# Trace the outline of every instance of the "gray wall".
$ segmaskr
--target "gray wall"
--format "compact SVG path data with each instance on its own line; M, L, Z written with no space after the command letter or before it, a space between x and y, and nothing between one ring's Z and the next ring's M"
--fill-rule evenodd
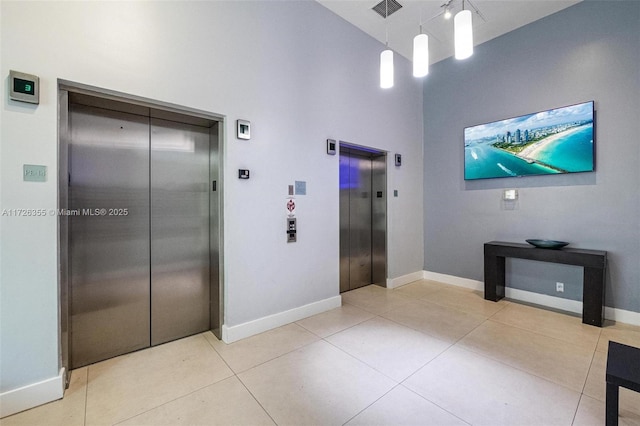
M640 313L640 2L586 1L476 47L475 54L466 61L446 60L434 65L424 85L424 188L425 270L483 281L483 243L492 240L524 242L525 238L543 238L569 241L573 247L607 250L610 255L606 302L610 306ZM595 173L470 181L463 181L463 127L595 99L596 119L597 169ZM565 297L580 298L582 274L580 268L525 261L511 261L507 285L527 290L555 295L555 281L566 282ZM502 204L502 188L519 188L520 198L512 210Z
M0 2L1 75L6 86L9 68L39 75L41 84L40 105L34 106L3 99L1 109L1 208L56 209L57 139L57 79L63 79L225 115L224 166L224 243L225 326L231 327L339 296L339 157L326 155L325 139L330 138L404 154L406 161L400 169L393 166L393 155L388 156L388 195L399 188L400 198L388 197L388 274L390 279L422 270L423 259L422 222L422 188L422 84L411 76L411 62L396 56L396 86L391 90L379 89L378 62L382 45L314 1L96 2ZM56 217L5 217L1 217L0 393L57 376L59 372ZM295 181L307 181L307 195L297 197L298 243L286 244L285 228L287 187ZM46 164L50 178L46 183L22 182L22 164ZM235 139L235 120L248 119L253 123L250 142ZM238 180L237 169L251 169L250 180Z

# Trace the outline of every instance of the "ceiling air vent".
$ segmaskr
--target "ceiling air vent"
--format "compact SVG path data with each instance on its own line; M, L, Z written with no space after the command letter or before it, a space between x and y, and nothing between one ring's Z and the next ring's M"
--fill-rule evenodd
M379 14L381 17L386 18L402 8L401 4L394 0L384 0L372 7L372 10Z

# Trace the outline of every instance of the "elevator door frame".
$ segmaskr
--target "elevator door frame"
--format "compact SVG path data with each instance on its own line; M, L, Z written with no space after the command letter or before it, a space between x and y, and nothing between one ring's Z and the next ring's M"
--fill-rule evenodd
M120 108L124 112L142 113L146 110L156 118L165 119L210 127L210 181L215 182L217 196L210 196L210 211L218 213L216 218L211 213L210 242L210 273L211 279L210 303L210 329L220 339L224 316L223 225L223 160L225 116L154 100L59 79L58 84L58 212L69 210L69 145L70 141L69 112L70 96L90 98L93 107ZM59 338L59 367L65 370L65 386L69 381L70 331L69 292L70 288L69 259L69 217L59 213L57 217L58 233L57 245L58 251Z
M388 245L387 238L388 233L387 214L388 209L387 194L387 153L383 151L339 141L339 155L344 154L371 160L372 164L371 175L371 243L371 284L386 287L387 275L387 249ZM340 207L340 217L339 221L340 231L340 293L356 288L345 289L342 285L344 269L351 273L350 259L346 266L343 257L344 249L350 245L349 241L350 235L346 235L343 229L343 217L344 213ZM377 198L382 198L381 202L375 202Z

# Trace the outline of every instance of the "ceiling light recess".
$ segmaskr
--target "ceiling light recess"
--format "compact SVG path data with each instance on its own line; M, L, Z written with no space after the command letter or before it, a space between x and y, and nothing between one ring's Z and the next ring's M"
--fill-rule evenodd
M395 0L382 0L381 2L375 5L372 9L382 17L386 19L389 16L401 9L403 6Z

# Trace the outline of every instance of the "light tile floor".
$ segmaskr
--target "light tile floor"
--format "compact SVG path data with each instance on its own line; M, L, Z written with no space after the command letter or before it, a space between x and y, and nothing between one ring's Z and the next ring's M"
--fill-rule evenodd
M260 425L265 424L298 425L604 425L605 375L608 340L640 346L640 327L608 322L604 328L583 325L580 318L506 301L486 302L481 293L430 281L418 281L394 290L371 286L343 294L343 306L229 345L222 343L209 332L74 370L65 398L0 420L1 425ZM640 425L640 394L622 389L620 395L620 425Z

